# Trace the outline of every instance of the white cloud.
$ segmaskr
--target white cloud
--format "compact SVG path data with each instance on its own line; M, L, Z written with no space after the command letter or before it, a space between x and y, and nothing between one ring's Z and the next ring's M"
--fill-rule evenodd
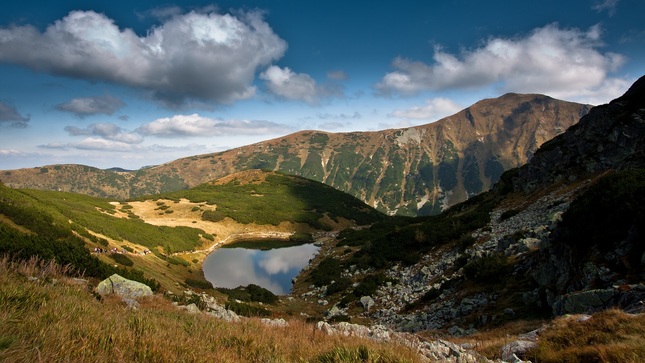
M292 131L290 127L272 122L260 120L219 120L201 116L197 114L189 115L177 115L167 118L161 118L143 125L137 129L138 134L165 137L194 136L243 135L251 135L281 133Z
M140 146L118 141L92 137L88 137L77 143L50 143L38 146L41 148L67 150L71 149L90 150L125 152L129 152L142 149Z
M619 0L598 0L600 1L595 1L593 5L592 4L592 9L596 10L598 12L607 11L609 15L609 16L613 16L615 13L617 5Z
M319 95L319 90L314 79L308 75L303 73L296 73L287 67L281 68L277 66L271 66L259 76L266 81L266 85L272 93L287 99L304 101L310 103L316 102Z
M399 118L410 119L435 120L451 115L464 108L450 99L440 97L432 99L426 100L425 105L413 107L405 110L394 110L390 116Z
M0 28L0 62L16 64L47 73L92 81L104 81L152 91L153 97L170 107L179 107L196 100L228 103L253 96L256 90L252 84L257 70L282 57L287 47L286 42L277 36L263 19L261 12L248 12L237 15L193 12L172 16L162 24L149 30L145 36L138 36L132 29L120 29L110 18L92 11L72 11L65 17L48 26L43 33L33 26L12 26Z
M125 104L121 99L107 95L105 96L101 96L80 98L76 98L62 104L56 105L56 109L67 112L70 112L81 118L88 116L99 114L111 115L121 108L125 106Z
M394 72L386 74L376 87L384 95L393 93L412 94L426 90L475 89L493 85L503 92L521 92L544 93L554 97L572 99L581 101L596 97L610 97L607 101L621 94L607 95L603 86L608 82L613 83L608 74L624 64L624 57L614 53L603 53L598 49L602 47L600 26L594 26L585 31L577 29L561 29L555 23L533 30L528 36L515 38L490 38L481 47L455 55L446 52L436 46L432 65L397 57L393 62Z
M137 144L142 142L143 138L139 135L125 130L111 123L97 123L90 125L84 129L73 126L67 126L64 130L68 132L72 136L98 136L106 140L114 141L129 144Z

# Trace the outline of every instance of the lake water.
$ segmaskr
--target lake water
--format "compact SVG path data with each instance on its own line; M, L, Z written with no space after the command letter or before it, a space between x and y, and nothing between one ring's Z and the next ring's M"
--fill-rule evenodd
M253 243L244 243L245 248L232 247L224 247L218 249L206 257L203 266L203 271L206 279L216 287L234 288L251 284L255 284L265 288L278 295L285 295L289 293L292 287L291 280L307 265L309 260L317 254L319 247L309 244L263 250L247 248Z

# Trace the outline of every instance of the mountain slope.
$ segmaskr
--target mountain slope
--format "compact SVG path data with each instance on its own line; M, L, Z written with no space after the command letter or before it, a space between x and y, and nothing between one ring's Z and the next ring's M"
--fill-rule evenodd
M430 124L410 128L372 132L332 133L305 131L219 153L194 156L130 173L124 172L115 173L79 166L59 166L6 171L0 174L0 179L9 186L64 190L120 198L151 194L191 187L241 170L252 169L274 170L319 181L355 196L379 210L390 214L413 215L426 215L439 213L446 208L488 189L499 177L503 171L524 164L542 143L563 132L589 110L589 106L556 100L542 95L507 94L498 98L483 100L454 115ZM68 177L72 173L86 173L87 177Z
M297 291L304 296L333 291L326 299L337 306L327 312L355 317L368 317L378 323L409 331L444 329L452 335L470 334L478 329L521 319L547 319L555 315L590 312L616 307L644 313L642 302L645 298L645 155L645 76L622 97L606 105L596 107L562 135L543 145L526 165L506 172L492 190L474 197L449 209L438 216L383 221L366 230L348 230L340 233L338 248L298 280ZM339 275L334 283L309 286L321 270ZM336 266L336 271L328 271L330 266Z

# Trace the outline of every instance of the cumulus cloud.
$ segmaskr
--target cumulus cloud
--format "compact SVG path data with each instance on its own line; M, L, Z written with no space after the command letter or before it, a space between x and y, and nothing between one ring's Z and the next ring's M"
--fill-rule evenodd
M67 126L64 130L68 132L72 136L97 136L103 139L127 144L140 144L143 140L142 136L125 130L120 127L110 123L97 123L89 125L87 128L80 128L73 126Z
M197 114L189 115L176 115L171 117L158 119L143 125L137 129L138 134L163 137L202 136L237 135L260 135L276 133L284 133L292 130L288 126L268 121L258 120L219 120L201 116Z
M75 98L67 102L55 106L58 110L72 113L81 118L98 114L112 115L116 111L125 106L125 104L121 99L107 95L105 96L101 96L81 98Z
M561 29L556 23L534 30L526 36L515 38L490 38L481 47L456 55L446 52L440 47L435 47L433 63L428 64L399 57L393 61L394 72L386 74L376 87L381 94L413 94L426 90L473 89L494 85L502 91L545 93L555 97L581 100L588 96L615 97L621 95L609 95L603 87L609 78L608 74L616 69L624 63L624 57L614 53L603 53L598 49L602 47L600 26L594 26L585 31L577 29Z
M9 103L0 100L0 124L7 122L13 127L21 128L26 127L30 117L21 115L15 107Z
M410 119L435 120L451 115L461 110L463 107L448 98L438 98L427 100L423 106L412 107L404 110L396 110L391 113L390 116L399 118Z
M287 99L304 101L310 103L316 102L319 95L319 90L314 79L309 75L302 73L295 73L289 67L282 68L275 66L271 66L260 75L260 78L264 80L269 90L276 95Z
M227 14L190 12L185 14L172 15L161 24L150 29L145 36L140 36L130 29L121 29L107 16L91 11L74 11L49 26L42 32L32 25L0 27L0 62L16 64L47 73L92 81L102 81L129 86L150 91L155 98L169 107L182 107L193 101L212 101L220 103L228 103L253 96L255 92L253 81L257 70L282 57L287 47L286 42L276 35L263 18L261 12L254 11L233 15Z

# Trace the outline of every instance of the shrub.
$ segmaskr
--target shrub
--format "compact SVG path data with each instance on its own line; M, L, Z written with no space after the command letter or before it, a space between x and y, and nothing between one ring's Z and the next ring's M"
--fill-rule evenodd
M340 279L341 269L342 271L341 265L339 261L331 257L327 257L319 263L316 267L312 269L310 273L309 278L314 285L318 287L328 285L333 281L337 281Z
M129 267L134 265L134 263L131 259L126 256L122 254L116 253L112 253L108 255L108 256L116 262L124 266L128 266Z
M213 284L205 280L194 279L190 278L186 278L185 281L186 284L194 288L196 288L204 290L209 289L213 289Z
M190 263L182 258L170 256L170 257L167 258L167 262L174 265L181 265L187 267L189 267Z
M510 265L507 257L500 254L494 254L477 258L467 263L464 267L464 273L466 277L480 282L495 281L500 281L498 278L510 271Z

